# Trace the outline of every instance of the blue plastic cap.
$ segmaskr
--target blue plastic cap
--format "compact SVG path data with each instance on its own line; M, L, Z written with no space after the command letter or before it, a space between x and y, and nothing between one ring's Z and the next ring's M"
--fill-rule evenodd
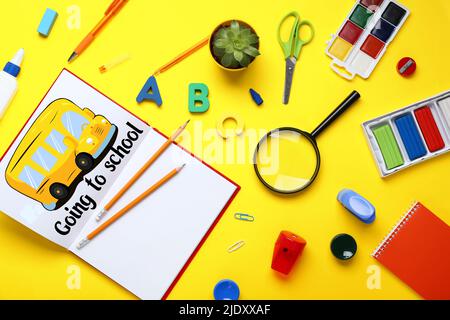
M375 219L375 208L370 202L360 195L353 191L348 189L343 189L338 193L337 199L343 206L361 221L368 224L373 222Z
M263 100L260 94L253 89L250 88L249 91L253 100L258 106L262 104L263 102Z
M10 62L8 62L5 66L3 70L16 78L20 71L20 67Z
M215 300L238 300L240 293L240 291L238 285L233 281L229 279L226 279L219 281L216 285L214 289L214 296Z

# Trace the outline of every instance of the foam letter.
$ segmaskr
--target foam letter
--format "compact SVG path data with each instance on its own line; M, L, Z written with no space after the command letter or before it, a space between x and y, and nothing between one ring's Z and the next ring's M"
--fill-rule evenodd
M208 99L208 95L209 91L207 86L202 83L190 83L189 86L189 101L188 108L191 113L201 113L206 112L209 108L210 104Z
M151 76L146 82L145 84L138 95L136 99L137 102L140 103L144 100L148 100L153 101L159 106L161 106L162 102L162 101L159 89L156 80L155 76Z

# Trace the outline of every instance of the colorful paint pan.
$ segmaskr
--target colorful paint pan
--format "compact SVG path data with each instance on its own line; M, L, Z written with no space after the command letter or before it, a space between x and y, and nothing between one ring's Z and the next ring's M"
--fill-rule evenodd
M407 11L406 10L395 3L394 2L390 2L386 8L381 17L390 23L395 26L398 26L407 13Z
M364 29L366 26L370 17L373 15L373 12L363 6L359 5L357 5L348 19L360 27Z
M413 165L450 151L450 90L435 96L408 106L390 113L368 121L362 124L364 132L378 168L381 176L385 177Z
M333 54L336 58L342 61L344 61L348 55L352 48L352 46L350 43L339 37L336 37L336 38L333 43L329 49L329 52Z
M394 32L396 28L394 28L396 27L383 19L379 19L376 23L374 27L371 32L371 34L385 43L389 40L391 36Z
M364 30L357 26L353 23L349 21L347 21L344 26L341 30L339 34L340 37L348 42L353 45L358 40L360 36L363 31Z
M366 54L362 51L361 51L357 53L352 62L352 68L355 72L360 73L364 73L371 68L375 61L373 58Z
M361 46L361 50L370 56L374 59L376 59L381 52L385 45L385 43L375 37L371 35L369 35Z
M441 111L444 121L446 124L448 129L450 130L450 96L438 101L438 104L439 108Z
M361 0L360 3L367 8L373 11L376 11L380 6L383 1L384 0Z
M409 14L409 10L394 0L358 0L355 4L336 34L332 36L329 42L325 53L333 59L330 66L336 73L345 78L351 80L357 75L365 78L369 77L384 54L388 46L404 23Z

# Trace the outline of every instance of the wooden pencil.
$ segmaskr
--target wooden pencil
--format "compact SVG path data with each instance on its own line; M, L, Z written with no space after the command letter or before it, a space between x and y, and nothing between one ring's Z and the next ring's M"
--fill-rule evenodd
M164 142L161 146L143 166L134 175L117 193L104 207L99 213L96 218L97 221L100 221L101 219L107 212L123 195L142 175L163 153L183 131L189 122L191 120L188 120L174 132L170 138Z
M140 202L167 182L172 178L184 168L185 164L182 165L182 166L175 168L158 181L137 197L120 210L105 222L97 228L87 235L87 237L81 240L77 247L79 249L80 249L106 229Z
M186 58L191 55L204 46L209 43L209 37L206 37L195 45L182 53L172 60L154 72L153 75L156 76L166 71L174 66Z

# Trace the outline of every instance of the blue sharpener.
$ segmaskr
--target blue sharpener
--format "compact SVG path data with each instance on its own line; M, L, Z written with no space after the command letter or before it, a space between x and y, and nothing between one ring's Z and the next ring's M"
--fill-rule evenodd
M342 205L361 221L368 224L373 222L375 219L375 209L373 205L367 200L363 197L355 192L349 189L343 189L338 193L337 199Z

